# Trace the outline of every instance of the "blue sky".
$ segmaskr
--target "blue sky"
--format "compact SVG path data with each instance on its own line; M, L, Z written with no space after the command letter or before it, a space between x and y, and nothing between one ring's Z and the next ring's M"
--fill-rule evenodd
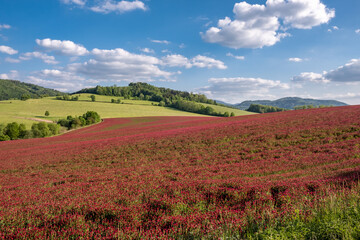
M113 85L124 86L131 82L148 82L153 85L201 93L211 98L233 103L258 99L275 99L288 96L323 99L336 99L351 104L360 104L360 0L249 0L245 1L217 0L198 1L150 0L121 1L117 0L0 0L0 78L20 80L68 92L98 85Z

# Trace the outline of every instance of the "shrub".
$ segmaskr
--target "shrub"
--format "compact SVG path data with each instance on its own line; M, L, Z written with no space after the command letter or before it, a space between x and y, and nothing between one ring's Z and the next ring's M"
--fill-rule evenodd
M44 137L51 136L51 132L47 123L43 122L39 122L41 123L34 123L32 126L32 131L33 135L35 138L40 137Z
M19 125L17 122L13 122L8 124L7 125L5 129L5 135L8 135L12 141L13 140L14 140L18 138L20 134Z
M26 127L24 124L20 124L19 127L19 138L22 138L20 139L24 138L27 132Z
M60 129L60 125L53 123L48 123L48 127L51 133L51 135L55 135L59 134Z
M0 132L0 141L7 141L11 140L9 136L7 135L1 134Z
M49 116L50 114L48 110L45 111L45 116Z
M88 125L102 121L98 113L93 111L89 111L81 116L77 117L67 116L67 118L65 119L59 119L57 123L61 126L65 127L69 129L76 128L79 126L83 126Z
M94 123L100 122L100 117L98 113L94 111L89 111L84 114L83 113L83 118L86 120L87 124L88 125Z

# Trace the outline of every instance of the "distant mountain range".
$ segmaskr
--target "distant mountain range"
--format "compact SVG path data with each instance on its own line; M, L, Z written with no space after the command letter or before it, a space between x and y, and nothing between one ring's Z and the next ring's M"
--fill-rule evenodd
M237 104L228 104L224 102L220 101L216 101L219 103L227 105L243 110L245 110L249 108L251 104L258 104L277 107L282 108L289 109L293 109L297 106L312 105L315 107L322 106L347 106L348 104L339 101L333 100L322 100L310 99L306 99L295 97L285 97L287 98L283 98L276 100L273 101L269 100L263 100L245 101L241 103Z
M14 80L4 80L0 79L0 100L19 99L24 98L22 97L33 98L38 98L42 96L55 96L59 94L64 94L60 92L55 90L42 87L41 87L37 85L26 83Z

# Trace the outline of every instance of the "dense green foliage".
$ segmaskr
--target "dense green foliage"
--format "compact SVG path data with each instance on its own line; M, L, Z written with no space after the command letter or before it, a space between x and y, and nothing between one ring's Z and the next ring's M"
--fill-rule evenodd
M229 112L222 113L220 112L216 112L212 107L208 106L204 106L195 102L180 100L177 101L168 103L164 103L162 100L159 104L161 106L165 106L175 108L183 111L196 113L208 115L226 117L234 116L236 115L232 112L230 115Z
M68 94L64 94L66 95L58 96L55 98L58 100L73 101L78 101L79 99L79 97L77 96L71 96L71 98Z
M133 98L141 100L148 100L158 102L164 101L168 105L173 102L181 100L212 104L217 104L214 100L207 99L205 95L199 94L195 94L183 91L179 91L166 88L162 88L156 87L146 83L142 83L130 83L129 86L125 87L110 86L106 87L98 86L94 88L90 88L81 90L76 93L89 93L110 96L114 96L123 97L127 99Z
M286 111L287 109L275 107L274 106L270 106L258 104L251 104L247 111L258 113L262 113L279 112Z
M62 119L58 121L58 124L69 129L74 129L80 126L84 126L89 125L100 122L102 120L101 119L98 113L94 111L89 111L87 112L81 116L77 117L68 116L66 119Z
M0 100L18 99L25 100L26 100L30 98L38 98L46 96L55 96L63 93L58 91L42 87L36 85L13 80L4 80L0 79Z
M119 99L111 99L111 103L115 103L120 104L121 102L121 100Z
M333 100L323 100L309 99L305 99L294 97L289 97L285 98L282 98L274 101L264 100L249 101L245 101L239 104L233 105L235 107L239 109L244 110L249 108L251 104L258 104L277 107L282 108L289 109L293 109L297 106L311 105L315 107L324 106L346 106L347 104L345 103Z
M59 134L60 129L60 125L53 123L44 123L46 122L35 123L32 125L31 130L27 130L25 125L23 124L19 124L16 122L11 122L13 123L9 123L5 126L6 125L0 125L0 141L3 141L20 139L39 138L46 137L54 135Z
M334 107L331 105L321 105L317 106L311 105L303 105L301 106L296 106L295 105L294 110L309 109L317 108Z

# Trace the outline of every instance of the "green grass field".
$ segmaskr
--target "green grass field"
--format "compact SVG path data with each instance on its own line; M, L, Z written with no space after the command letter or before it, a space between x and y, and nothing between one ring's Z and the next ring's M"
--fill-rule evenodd
M23 123L29 128L35 121L28 118L38 118L51 121L66 117L67 115L77 116L81 115L87 111L97 111L102 118L134 117L155 116L207 116L177 110L170 108L155 106L153 106L151 101L131 100L125 100L120 97L122 104L111 103L111 99L118 99L118 97L96 95L96 101L92 102L90 98L90 94L79 94L79 101L68 101L56 100L55 97L51 97L39 99L31 99L26 101L12 100L0 101L0 123L9 123L15 121L19 123ZM251 114L252 113L234 109L211 105L216 111L223 111L234 112L236 116ZM47 109L50 113L50 116L46 117L43 115Z

